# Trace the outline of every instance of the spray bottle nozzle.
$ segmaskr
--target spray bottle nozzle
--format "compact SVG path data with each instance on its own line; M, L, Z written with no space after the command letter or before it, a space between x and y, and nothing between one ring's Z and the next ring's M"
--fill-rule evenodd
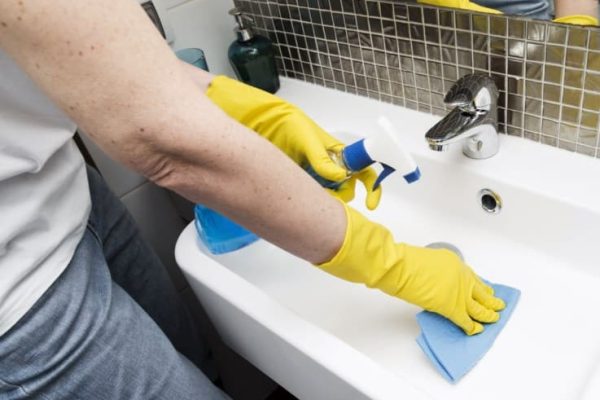
M380 135L361 140L345 147L342 154L344 163L351 171L355 172L367 167L375 163L380 163L383 169L377 178L372 189L377 189L383 180L388 176L397 170L402 174L404 178L408 183L412 183L416 181L420 178L420 171L410 154L404 150L395 134L391 123L386 117L380 117L377 121L383 132Z

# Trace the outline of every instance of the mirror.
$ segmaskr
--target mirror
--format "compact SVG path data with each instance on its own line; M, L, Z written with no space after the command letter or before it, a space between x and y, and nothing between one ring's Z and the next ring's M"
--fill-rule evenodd
M551 21L587 26L594 25L598 25L598 19L600 15L598 0L403 0L407 3L414 3L460 9L499 14L518 16L531 19Z

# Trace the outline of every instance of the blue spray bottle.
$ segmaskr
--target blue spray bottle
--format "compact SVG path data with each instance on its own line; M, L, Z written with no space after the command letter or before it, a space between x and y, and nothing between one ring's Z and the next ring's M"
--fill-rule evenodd
M194 208L195 221L195 225L198 235L201 240L211 253L216 254L221 254L231 252L246 246L258 240L258 236L232 221L214 210L200 204L196 204ZM204 53L201 49L187 48L175 52L178 58L188 63L204 70L208 71L208 66L205 58Z
M348 171L348 176L345 180L334 182L320 176L310 166L305 170L324 187L336 190L355 173L375 163L380 163L383 168L374 185L374 189L378 187L384 179L397 170L403 177L407 183L413 183L420 179L421 173L414 159L403 147L394 131L393 124L386 118L382 116L376 121L381 129L380 134L360 140L345 147L338 153L329 152L331 159L337 164Z

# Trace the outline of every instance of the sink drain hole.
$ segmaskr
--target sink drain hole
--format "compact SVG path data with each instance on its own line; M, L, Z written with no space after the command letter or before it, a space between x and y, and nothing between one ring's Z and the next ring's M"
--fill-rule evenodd
M489 213L499 213L502 207L502 200L498 194L489 189L482 189L479 193L479 197L481 205L484 210Z

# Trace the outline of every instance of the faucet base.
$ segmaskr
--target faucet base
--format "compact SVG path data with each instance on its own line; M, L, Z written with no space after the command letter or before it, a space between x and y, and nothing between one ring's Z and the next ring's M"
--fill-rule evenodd
M499 141L496 126L492 124L482 124L477 129L479 133L465 140L463 147L463 152L467 157L475 159L485 159L494 156L499 151Z

